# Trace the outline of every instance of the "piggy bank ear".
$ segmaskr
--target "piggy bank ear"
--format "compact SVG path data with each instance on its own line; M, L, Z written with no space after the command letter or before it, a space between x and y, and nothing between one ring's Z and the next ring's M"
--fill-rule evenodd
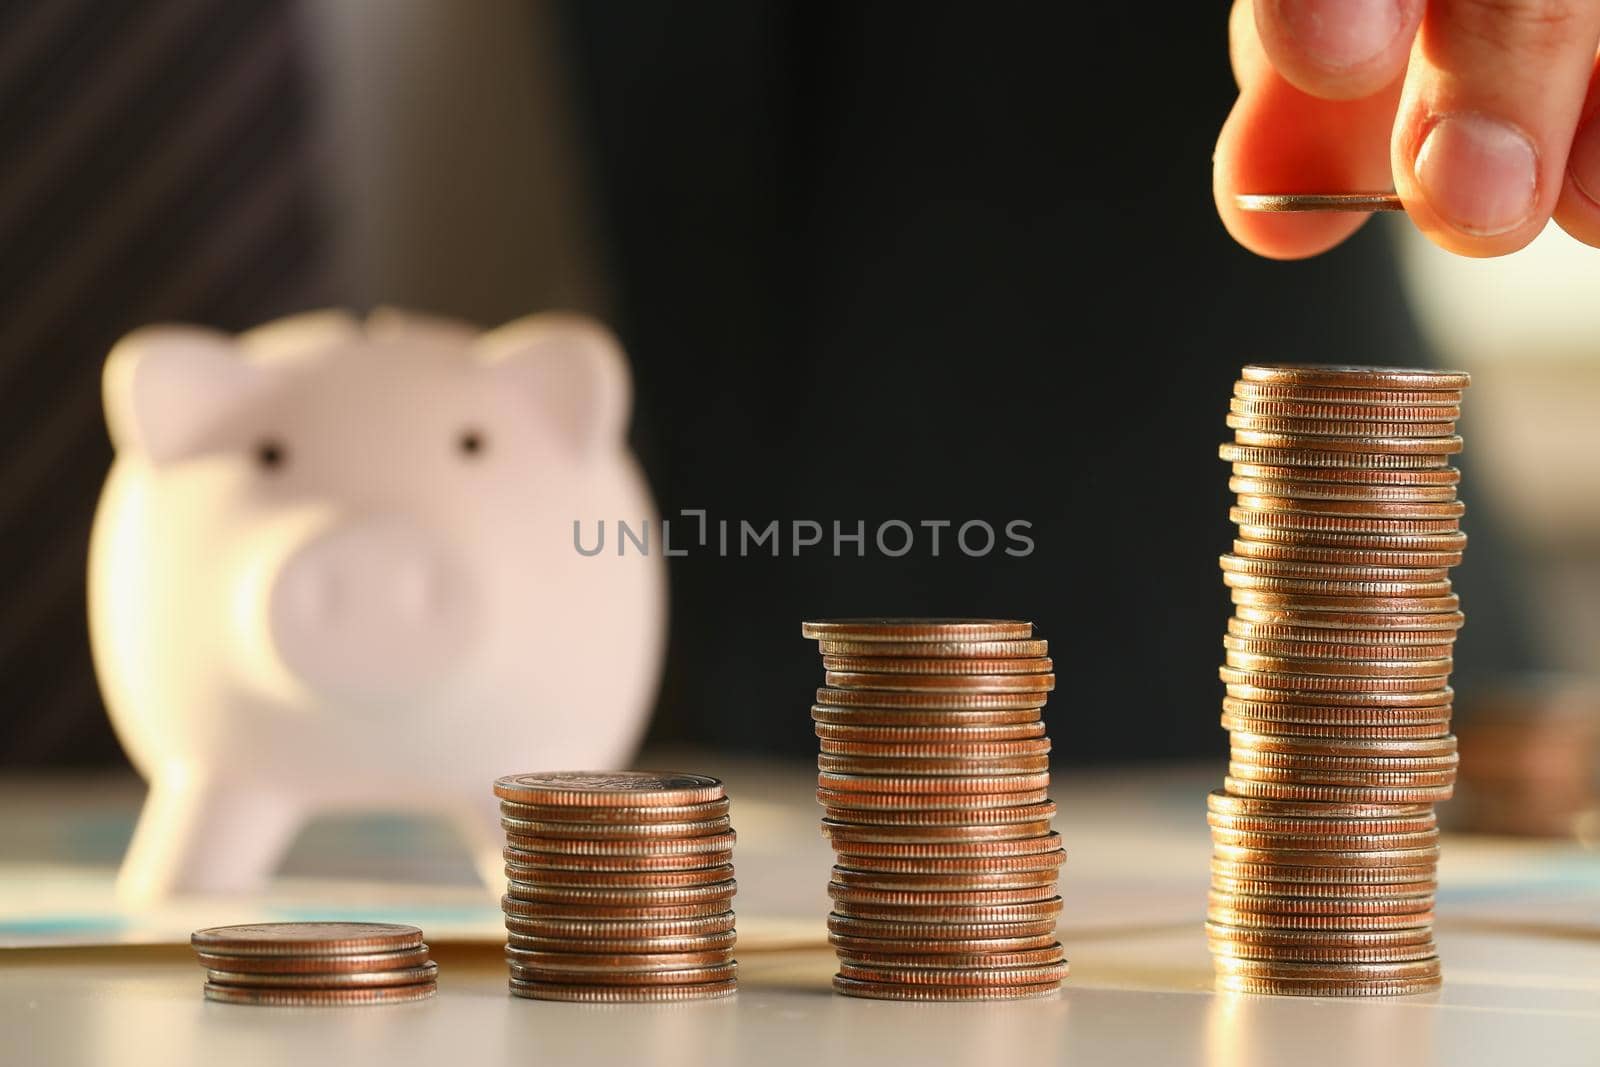
M134 331L116 344L107 359L103 376L103 397L109 433L118 452L146 455L158 464L204 452L237 414L266 390L267 377L260 368L243 359L234 340L225 334L188 326L159 326Z
M507 387L522 389L545 415L562 440L569 442L577 454L585 457L622 444L631 407L631 380L626 358L613 334L595 320L575 314L546 313L522 318L482 336L478 351L492 374L504 376Z

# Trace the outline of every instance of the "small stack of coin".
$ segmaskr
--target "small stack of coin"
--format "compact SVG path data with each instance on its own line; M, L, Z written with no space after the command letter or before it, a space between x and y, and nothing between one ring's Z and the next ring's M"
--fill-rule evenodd
M903 1000L1017 999L1054 993L1068 970L1054 927L1062 905L1055 888L1064 853L1050 823L1056 807L1047 797L1049 744L1040 712L1055 681L1047 646L1028 622L968 619L861 619L806 622L801 633L819 641L826 674L812 713L821 748L818 796L826 811L822 826L838 856L829 890L835 906L828 927L840 964L833 987L851 996Z
M642 772L558 772L510 775L494 782L508 842L504 853L509 887L502 902L507 928L511 994L532 999L591 1002L627 1002L707 999L729 995L736 990L733 845L728 798L720 779L694 774Z
M1221 987L1233 991L1331 996L1397 995L1437 989L1441 971L1431 932L1439 841L1433 803L1450 797L1458 765L1448 682L1454 638L1464 619L1447 574L1464 550L1457 472L1447 460L1463 446L1454 428L1468 375L1459 372L1344 366L1249 365L1236 384L1227 422L1236 434L1220 455L1233 464L1237 540L1220 562L1235 606L1225 638L1223 725L1232 738L1226 789L1211 794L1208 814L1214 845L1207 929Z
M280 922L207 928L193 933L190 941L207 973L204 995L209 1000L237 1004L291 1006L376 1004L420 1000L435 994L437 968L418 928L399 924L346 922Z

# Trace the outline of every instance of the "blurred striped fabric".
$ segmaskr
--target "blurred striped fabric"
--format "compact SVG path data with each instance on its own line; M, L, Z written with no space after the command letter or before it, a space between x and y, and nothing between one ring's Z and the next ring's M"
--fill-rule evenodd
M320 232L310 93L293 3L276 0L12 0L0 4L0 414L0 675L0 765L104 763L118 752L95 687L87 643L84 582L88 530L110 454L100 409L99 376L104 355L121 334L146 322L178 319L238 330L285 312L329 302L328 250Z

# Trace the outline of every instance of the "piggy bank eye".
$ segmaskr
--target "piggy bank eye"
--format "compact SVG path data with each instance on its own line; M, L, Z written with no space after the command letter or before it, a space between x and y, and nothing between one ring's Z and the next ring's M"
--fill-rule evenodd
M481 456L486 449L487 443L485 436L481 431L475 428L465 428L457 436L456 444L458 452L465 458L472 459Z
M255 458L259 467L270 472L276 472L282 469L287 459L286 449L281 441L271 438L260 440L255 448Z

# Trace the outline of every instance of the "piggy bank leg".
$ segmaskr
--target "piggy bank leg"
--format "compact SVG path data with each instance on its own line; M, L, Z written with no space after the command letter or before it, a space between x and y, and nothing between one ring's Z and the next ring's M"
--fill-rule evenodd
M117 895L126 904L152 903L175 893L229 892L258 888L272 873L299 826L304 814L291 798L235 784L175 783L159 781L153 782L117 879Z
M460 809L456 821L458 831L471 851L476 869L487 888L497 897L504 892L507 880L504 871L505 862L502 850L505 845L504 831L500 825L499 801L492 796L485 799L476 798Z

